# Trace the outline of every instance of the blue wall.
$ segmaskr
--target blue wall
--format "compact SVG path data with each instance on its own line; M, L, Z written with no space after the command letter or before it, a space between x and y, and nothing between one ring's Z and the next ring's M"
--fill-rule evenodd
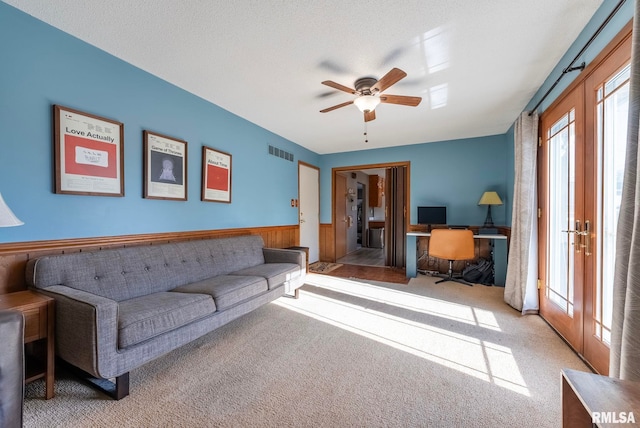
M506 203L492 211L495 224L510 224L513 187L513 127L503 135L327 155L321 156L255 125L0 2L0 52L3 56L0 71L0 162L0 191L13 210L26 224L21 227L0 229L0 242L17 242L35 240L293 224L297 223L297 212L288 202L297 196L297 159L321 167L321 223L331 223L331 168L403 161L411 161L410 223L416 223L416 206L431 204L447 204L450 224L482 224L487 210L476 204L484 190L496 190ZM125 124L125 197L96 197L53 194L52 107L54 103L117 120ZM188 140L188 202L142 199L142 133L144 129ZM233 154L232 204L200 202L201 148L203 144ZM605 1L592 20L527 107L532 107L591 35L617 2ZM588 63L633 15L633 1L627 3L583 57ZM296 162L289 162L266 154L268 143L295 154ZM546 108L575 76L568 75L542 106Z
M242 227L297 224L297 209L290 207L290 199L297 197L298 159L318 166L320 156L257 126L77 39L0 2L0 51L2 55L0 70L0 160L0 192L18 217L25 222L25 226L0 229L0 242L19 242L23 241ZM61 105L123 122L125 131L125 198L53 194L52 104ZM188 202L143 199L143 151L142 130L150 130L188 141ZM203 144L232 154L232 204L201 202L201 148ZM269 144L293 153L296 161L291 162L268 155Z
M476 205L485 190L496 190L503 200L504 205L492 208L492 217L496 225L505 225L507 221L507 210L511 209L511 202L506 190L513 185L508 182L509 174L508 168L513 166L513 161L509 159L510 154L506 134L486 137L411 145L392 148L369 150L323 155L320 162L321 172L321 223L331 223L331 168L405 161L411 161L410 188L410 220L412 224L417 224L417 207L424 205L447 205L448 224L482 225L486 216L486 207Z

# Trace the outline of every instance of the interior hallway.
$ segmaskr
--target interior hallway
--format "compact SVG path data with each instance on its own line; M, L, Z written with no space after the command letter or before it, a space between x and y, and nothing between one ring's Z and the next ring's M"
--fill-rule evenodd
M380 248L366 248L362 247L337 260L337 263L368 266L385 266L385 260L384 249Z

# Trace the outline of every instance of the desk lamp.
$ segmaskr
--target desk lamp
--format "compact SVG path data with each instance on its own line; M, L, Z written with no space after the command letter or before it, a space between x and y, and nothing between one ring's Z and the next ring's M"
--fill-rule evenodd
M20 220L18 219L7 205L3 199L0 193L0 227L4 227L19 226L25 224Z
M483 227L484 230L481 230L481 233L497 233L497 229L494 228L494 224L492 219L491 210L492 205L502 205L503 203L496 191L487 191L483 193L478 205L487 205L488 209L486 218Z

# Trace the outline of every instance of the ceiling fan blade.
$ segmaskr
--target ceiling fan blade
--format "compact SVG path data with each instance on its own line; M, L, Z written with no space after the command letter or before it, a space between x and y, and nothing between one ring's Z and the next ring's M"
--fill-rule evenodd
M372 93L378 92L382 92L389 87L396 83L408 75L405 72L397 68L393 68L384 76L375 83L370 89Z
M375 114L375 110L368 110L364 112L364 121L367 122L374 120L375 120L376 116Z
M322 81L324 82L320 82L325 85L351 94L355 94L357 93L355 89L350 88L335 82L331 81Z
M319 111L322 113L324 113L329 112L342 107L353 104L353 100L346 102L327 108Z
M419 105L422 99L421 97L408 96L392 95L387 95L385 94L380 96L380 101L383 103L387 103L403 105L408 106L415 106Z

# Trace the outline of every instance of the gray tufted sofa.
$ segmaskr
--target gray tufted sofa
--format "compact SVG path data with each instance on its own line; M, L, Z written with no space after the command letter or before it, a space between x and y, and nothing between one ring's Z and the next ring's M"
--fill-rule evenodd
M26 272L27 284L56 300L56 355L84 373L99 387L118 400L129 394L129 371L201 336L285 294L294 292L304 281L306 269L305 252L298 250L264 248L261 236L242 236L229 238L211 239L41 257L28 262Z

